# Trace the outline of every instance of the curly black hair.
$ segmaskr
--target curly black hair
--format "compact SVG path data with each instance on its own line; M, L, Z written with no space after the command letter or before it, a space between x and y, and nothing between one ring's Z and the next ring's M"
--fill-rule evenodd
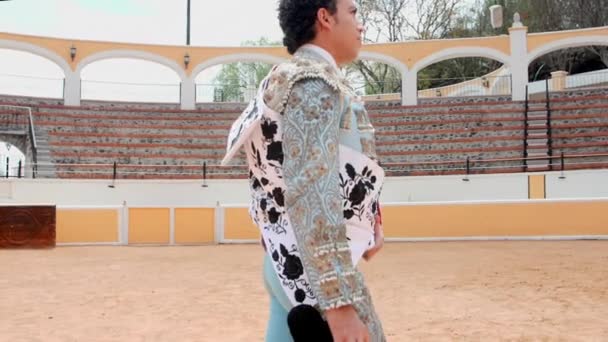
M279 7L279 14L278 16L281 28L284 34L283 44L287 47L288 53L293 54L301 46L313 40L316 35L315 25L317 17L318 10L325 7L333 16L337 11L337 0L280 0Z

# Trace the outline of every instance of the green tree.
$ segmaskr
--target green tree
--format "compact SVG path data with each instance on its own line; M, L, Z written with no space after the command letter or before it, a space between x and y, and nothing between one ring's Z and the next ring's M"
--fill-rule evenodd
M460 10L464 0L437 0L433 1L419 0L356 0L359 10L360 19L366 29L364 36L364 43L396 42L412 39L434 39L445 38L452 30L459 17ZM396 69L388 65L372 61L359 60L350 65L347 70L351 77L365 84L358 88L364 88L366 94L394 93L401 91L401 75Z
M215 100L223 102L243 102L244 100L246 91L254 91L270 71L272 66L270 64L258 62L236 62L238 63L224 64L212 83L216 84L214 92L218 95ZM264 37L256 41L245 41L241 46L278 46L282 43L271 41Z
M602 26L608 25L608 0L478 0L471 10L470 18L474 20L469 28L471 32L475 32L479 36L486 36L500 34L508 34L508 28L512 26L514 12L520 13L523 24L527 26L530 33L577 29ZM550 72L558 70L563 70L573 73L600 69L608 66L608 46L590 46L579 48L563 49L540 57L531 63L529 70L529 77L531 81L548 77ZM488 7L497 3L501 4L504 9L504 27L495 30L491 27Z
M410 39L465 38L508 34L508 29L512 26L514 13L519 13L523 22L531 33L595 27L608 25L608 0L477 0L472 3L456 0L425 1L421 0L357 0L362 20L367 30L364 38L367 43L403 41ZM546 78L551 71L564 70L574 73L600 69L608 66L608 46L590 46L582 48L560 50L540 57L530 65L530 80ZM502 66L500 62L484 58L458 58L433 64L419 73L419 89L424 89L457 83L467 79L487 74ZM399 92L401 84L399 73L389 66L369 61L360 61L353 64L350 69L361 74L367 93ZM497 29L492 28L489 7L496 4L503 5L504 25Z

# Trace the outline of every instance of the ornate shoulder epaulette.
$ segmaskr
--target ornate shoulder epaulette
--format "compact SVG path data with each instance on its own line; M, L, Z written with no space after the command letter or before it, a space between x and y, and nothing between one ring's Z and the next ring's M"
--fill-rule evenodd
M305 79L320 79L326 82L334 90L339 91L342 87L342 83L340 77L332 66L324 62L302 57L295 57L292 61L279 65L270 73L268 85L264 92L264 101L267 106L278 113L283 113L294 85L298 82Z

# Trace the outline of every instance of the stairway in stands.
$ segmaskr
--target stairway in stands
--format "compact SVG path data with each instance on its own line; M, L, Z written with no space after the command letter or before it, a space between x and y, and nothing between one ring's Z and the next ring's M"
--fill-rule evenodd
M553 161L550 154L550 143L549 139L550 121L549 117L550 113L550 109L546 101L535 101L527 103L527 111L526 132L526 154L528 158L535 158L527 161L527 167L526 171L534 172L535 171L544 171L549 170Z
M49 138L46 130L40 127L35 125L35 130L37 149L37 160L36 177L45 178L54 178L57 176L55 167L54 162L51 155L51 146L49 142Z

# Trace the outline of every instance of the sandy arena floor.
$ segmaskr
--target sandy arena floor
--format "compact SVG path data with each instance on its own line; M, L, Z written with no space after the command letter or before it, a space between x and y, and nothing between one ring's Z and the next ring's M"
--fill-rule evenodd
M262 341L267 317L267 298L261 282L262 252L260 246L173 247L64 247L46 251L16 250L0 250L0 341ZM608 242L581 241L577 242L472 242L389 244L373 262L362 266L390 341L446 341L450 340L479 341L509 340L514 341L591 341L608 340Z

